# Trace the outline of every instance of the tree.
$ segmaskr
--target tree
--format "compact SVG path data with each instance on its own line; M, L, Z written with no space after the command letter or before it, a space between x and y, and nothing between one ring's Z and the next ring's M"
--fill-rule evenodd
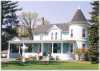
M29 36L28 28L26 26L22 25L21 25L17 27L17 31L18 37L25 37Z
M24 26L28 28L27 31L28 29L30 39L32 40L33 38L33 33L32 33L34 29L35 24L36 26L37 17L38 19L38 14L37 13L27 12L23 12L20 18L21 18L21 21Z
M92 12L89 14L91 14L91 18L90 22L93 23L95 23L90 27L88 33L89 31L89 53L88 51L91 61L97 63L99 62L99 1L95 1L90 4L94 7L92 7Z
M16 27L18 23L17 14L16 16L16 11L22 10L20 9L19 9L17 5L18 5L18 2L8 1L1 1L1 10L2 8L1 13L1 32L2 36L1 34L2 41L2 45L1 43L2 49L7 49L8 46L7 43L8 45L7 41L13 38L16 34Z
M29 12L23 12L20 17L22 23L25 29L27 29L29 33L20 33L19 31L19 34L24 36L26 35L30 37L31 40L33 40L33 36L34 28L39 25L43 25L48 24L50 23L45 19L43 18L45 17L40 18L38 17L38 13L34 12L35 13ZM26 30L21 29L24 31ZM24 34L25 35L23 35L23 34ZM29 34L30 35L28 35L28 34Z

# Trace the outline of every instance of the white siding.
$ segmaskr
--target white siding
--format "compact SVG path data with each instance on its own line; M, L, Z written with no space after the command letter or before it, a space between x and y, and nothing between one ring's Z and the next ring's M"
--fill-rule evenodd
M34 35L34 40L40 40L40 35L38 34L39 35Z
M76 43L78 48L82 48L84 46L82 46L84 43L87 48L87 36L88 38L87 34L88 36L87 28L85 26L77 25L71 25L69 31L70 39L76 40ZM85 29L85 37L82 37L83 29ZM73 37L71 37L70 33L71 35L71 29L73 29Z
M87 28L83 26L77 25L71 25L69 31L69 36L71 33L71 29L73 29L73 37L70 36L70 39L77 40L87 40L88 35L87 37L88 32L87 34ZM84 37L82 37L82 30L85 29L85 32L86 36Z
M48 36L48 38L49 40L61 40L61 29L60 29L56 26L54 25L50 30ZM57 34L57 39L56 38L56 32ZM52 39L50 38L52 37L54 38ZM52 35L53 32L53 36Z
M38 40L51 41L49 40L53 41L51 40L75 40L76 42L76 44L78 48L82 48L83 47L82 44L85 44L86 48L87 46L87 36L88 38L87 33L88 35L87 28L86 27L78 25L71 25L69 28L69 33L68 31L64 31L68 33L66 34L62 34L62 30L58 28L58 27L54 25L53 27L49 29L48 33L44 34L46 33L43 34L42 32L43 36L42 34L42 39L40 39L41 35L41 33L39 34L34 34L34 40ZM85 30L85 35L86 33L85 37L82 37L82 32L84 28ZM73 29L73 37L71 37L71 29ZM57 34L57 39L56 38L56 32ZM51 39L52 36L53 39ZM52 35L53 32L53 37Z
M69 38L69 32L67 35L63 34L62 35L62 40L68 40Z

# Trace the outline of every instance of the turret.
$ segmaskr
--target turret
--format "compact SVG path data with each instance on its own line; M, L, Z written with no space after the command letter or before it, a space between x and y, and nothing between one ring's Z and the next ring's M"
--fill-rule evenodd
M70 23L69 31L70 33L70 38L74 40L76 40L77 47L80 48L86 48L87 46L87 36L88 38L87 34L88 36L87 32L88 34L87 29L89 26L89 24L82 12L81 9L77 9L77 10Z

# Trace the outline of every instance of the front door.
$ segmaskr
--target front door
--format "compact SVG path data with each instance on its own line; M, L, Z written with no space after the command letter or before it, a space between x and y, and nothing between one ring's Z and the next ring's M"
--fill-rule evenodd
M52 45L51 43L44 43L43 54L43 56L48 56L48 54L50 54L52 50L51 44Z

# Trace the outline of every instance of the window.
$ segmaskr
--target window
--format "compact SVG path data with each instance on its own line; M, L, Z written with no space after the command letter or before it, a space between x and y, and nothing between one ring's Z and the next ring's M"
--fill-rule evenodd
M82 37L85 37L85 29L83 29L82 33Z
M69 52L69 43L63 43L63 53L65 53Z
M70 44L70 52L73 52L73 44Z
M13 44L12 44L10 48L11 48L11 52L14 53L18 53L19 48L18 50L19 47Z
M71 29L71 37L73 37L73 29Z
M41 52L41 44L39 43L34 43L36 44L32 44L32 52L37 53L37 52Z
M57 31L55 34L55 40L57 40Z
M87 46L84 44L82 44L82 47L85 48Z
M46 56L52 52L52 44L50 43L46 43L42 44L44 45L43 51L43 55Z
M59 43L54 43L53 48L53 53L61 53L61 46L60 48L61 44Z

